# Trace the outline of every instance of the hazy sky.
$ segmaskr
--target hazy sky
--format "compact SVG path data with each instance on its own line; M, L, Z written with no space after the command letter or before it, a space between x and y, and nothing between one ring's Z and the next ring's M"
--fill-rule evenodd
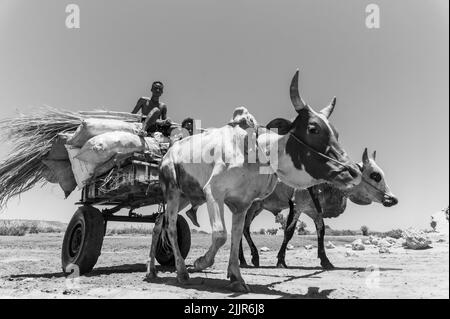
M320 110L335 94L339 101L331 120L340 132L340 140L350 156L359 160L365 146L377 151L379 164L385 171L388 182L400 201L399 205L389 209L377 204L368 207L349 204L346 213L337 219L325 221L333 228L357 229L364 224L379 230L410 226L427 227L432 213L448 205L449 175L448 0L372 0L319 0L226 0L183 0L122 1L0 0L0 117L14 117L16 110L29 111L34 107L44 105L73 110L86 110L103 107L113 110L130 111L140 96L149 94L150 84L155 80L164 81L166 88L163 99L168 105L170 117L179 122L188 115L201 120L204 127L221 126L228 121L235 107L245 105L262 124L276 117L292 118L295 114L289 99L288 86L296 67L301 67L301 92L309 104ZM8 208L0 217L69 221L76 208L73 204L79 199L80 192L75 192L65 201L58 185L35 189L10 202ZM65 6L70 3L79 4L81 11L81 27L78 31L65 28ZM381 29L367 29L365 25L365 8L370 3L379 4L381 12ZM265 211L255 221L253 229L274 227L274 217ZM198 211L202 228L210 230L205 206ZM0 145L0 156L5 157L8 147Z

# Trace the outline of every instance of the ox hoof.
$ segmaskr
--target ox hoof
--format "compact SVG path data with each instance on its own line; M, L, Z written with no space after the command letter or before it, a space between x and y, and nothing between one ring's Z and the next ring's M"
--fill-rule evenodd
M255 267L259 268L260 266L259 258L252 258L252 263L254 266Z
M214 261L215 260L209 261L203 256L199 258L194 262L194 271L201 271L213 265Z
M149 282L154 280L157 279L157 273L155 269L148 271L145 278L146 281L150 281Z
M278 268L283 268L287 269L288 267L286 263L284 262L286 261L278 261L277 265L275 266Z
M186 285L189 283L189 274L186 272L182 273L177 275L177 280L179 284Z
M226 288L231 291L233 292L240 293L250 293L251 291L249 286L243 282L237 281L233 281L235 282L231 282Z
M323 269L327 270L331 270L335 268L335 266L328 260L323 260L325 261L321 261L321 265Z

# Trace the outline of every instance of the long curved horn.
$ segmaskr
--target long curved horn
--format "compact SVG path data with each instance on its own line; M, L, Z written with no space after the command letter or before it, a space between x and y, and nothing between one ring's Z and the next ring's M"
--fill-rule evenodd
M296 111L298 112L306 107L306 104L301 97L299 91L298 86L299 74L299 70L298 68L291 82L290 89L290 95L292 103Z
M336 97L334 97L329 105L320 111L325 117L329 118L333 112L336 104Z

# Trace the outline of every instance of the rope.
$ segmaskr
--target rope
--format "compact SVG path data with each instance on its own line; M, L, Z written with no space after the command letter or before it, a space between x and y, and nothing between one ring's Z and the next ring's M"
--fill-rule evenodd
M289 132L290 136L292 137L299 143L307 148L311 151L320 156L324 158L334 162L339 165L340 165L349 170L355 170L348 165L343 163L316 150L312 147L302 141L291 132ZM375 186L373 185L368 181L366 179L363 175L362 178L362 182L363 182L368 185L379 193L383 195L383 196L387 196L386 192L381 190Z

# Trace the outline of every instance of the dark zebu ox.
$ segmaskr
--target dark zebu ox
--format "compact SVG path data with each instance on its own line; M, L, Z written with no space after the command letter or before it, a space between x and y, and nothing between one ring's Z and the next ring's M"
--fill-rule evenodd
M254 202L247 212L246 220L243 233L250 247L252 256L252 264L259 268L259 255L256 247L252 240L250 232L250 226L255 217L259 215L263 209L270 211L276 216L284 209L289 208L289 212L283 242L278 254L277 267L287 268L285 261L286 248L294 233L296 224L302 212L314 221L318 238L318 257L323 268L330 269L335 268L326 255L324 242L325 230L324 218L335 218L342 214L345 210L348 199L359 205L368 205L374 202L381 203L387 207L395 206L398 201L391 192L386 182L383 171L375 162L375 151L370 159L366 149L363 154L363 162L359 165L362 172L362 183L348 190L342 191L328 184L322 184L311 187L306 190L297 190L282 183L278 183L273 193L265 199ZM239 260L242 268L248 266L244 256L241 241Z
M281 135L266 129L257 132L247 130L239 122L182 139L174 144L163 158L160 168L160 179L167 204L166 214L155 224L147 274L149 280L156 277L155 256L156 246L164 220L167 226L168 237L173 248L178 282L187 283L189 276L178 246L176 225L177 215L180 210L190 204L195 208L206 202L212 229L212 244L206 254L195 261L193 270L200 271L212 266L218 249L225 244L227 237L224 219L224 205L227 205L232 213L231 249L228 270L228 276L231 282L230 287L233 291L248 292L249 289L241 275L239 264L239 248L247 210L255 199L263 199L273 192L279 179L292 187L304 188L328 181L339 188L345 189L361 183L361 174L356 164L350 160L338 142L335 131L327 119L333 110L335 101L318 113L304 103L298 92L298 80L299 72L297 71L291 83L290 92L293 105L298 114L286 134ZM252 145L261 151L256 159L250 158L249 154ZM271 164L265 166L263 162L269 155Z

